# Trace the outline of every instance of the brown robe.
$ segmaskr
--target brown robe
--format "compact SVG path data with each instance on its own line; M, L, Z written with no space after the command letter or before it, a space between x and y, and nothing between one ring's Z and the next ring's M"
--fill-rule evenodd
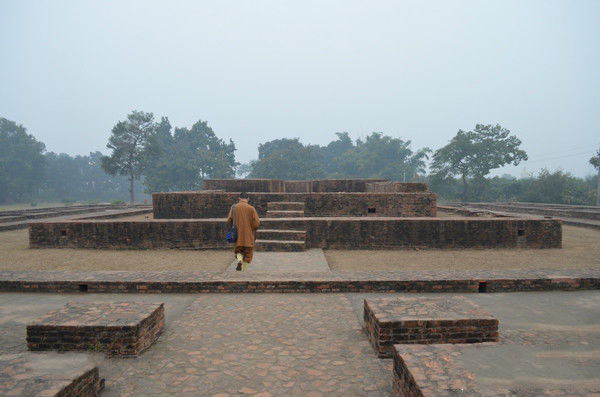
M235 216L237 232L237 240L234 247L254 247L255 237L255 232L258 228L260 223L258 215L254 207L245 202L240 202L235 205ZM230 209L227 220L230 227L231 227L233 222L231 209Z

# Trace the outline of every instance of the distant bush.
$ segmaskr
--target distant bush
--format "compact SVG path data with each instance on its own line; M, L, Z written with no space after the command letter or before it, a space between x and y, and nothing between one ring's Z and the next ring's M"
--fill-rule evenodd
M126 204L124 200L112 200L110 203L113 205L124 205Z
M73 206L75 203L75 201L70 199L63 199L61 202L63 203L65 207Z
M37 205L37 203L35 202L31 202L30 205L32 207L36 207Z

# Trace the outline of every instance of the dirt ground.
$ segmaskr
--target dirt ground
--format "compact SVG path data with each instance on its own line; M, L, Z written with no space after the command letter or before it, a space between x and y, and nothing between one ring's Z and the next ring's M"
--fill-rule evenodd
M417 270L454 269L458 270L477 269L498 269L579 268L600 267L600 230L563 225L563 249L481 249L447 250L434 249L430 250L386 250L376 251L362 250L352 251L332 250L324 251L331 269L340 271L373 270Z
M28 249L28 229L12 231L0 232L0 270L137 270L141 271L186 270L192 270L218 272L224 271L233 260L233 253L229 250L204 250L200 251L188 250L105 250L83 249Z

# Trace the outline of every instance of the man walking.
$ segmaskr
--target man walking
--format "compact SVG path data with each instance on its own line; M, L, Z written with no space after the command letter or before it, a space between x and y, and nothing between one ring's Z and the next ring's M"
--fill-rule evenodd
M239 197L239 202L232 207L235 214L235 223L237 230L237 241L235 242L234 253L238 262L236 269L238 271L245 271L248 265L252 261L255 238L255 233L259 226L260 222L255 208L248 203L249 197L248 193L242 192ZM230 209L227 221L230 227L233 227L232 209Z

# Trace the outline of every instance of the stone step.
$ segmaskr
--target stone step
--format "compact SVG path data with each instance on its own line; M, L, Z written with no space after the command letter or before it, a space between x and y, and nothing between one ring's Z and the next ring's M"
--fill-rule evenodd
M268 211L275 210L280 210L287 211L285 210L298 211L304 211L305 207L305 203L303 202L269 202L268 201L267 206Z
M266 216L266 218L293 218L304 217L304 211L302 210L268 210Z
M258 240L258 238L255 242L255 249L258 251L270 251L274 252L276 251L283 252L304 251L306 247L305 241L279 240Z
M276 240L299 241L305 241L306 235L306 231L301 230L269 229L259 229L257 232L258 238L262 240Z

